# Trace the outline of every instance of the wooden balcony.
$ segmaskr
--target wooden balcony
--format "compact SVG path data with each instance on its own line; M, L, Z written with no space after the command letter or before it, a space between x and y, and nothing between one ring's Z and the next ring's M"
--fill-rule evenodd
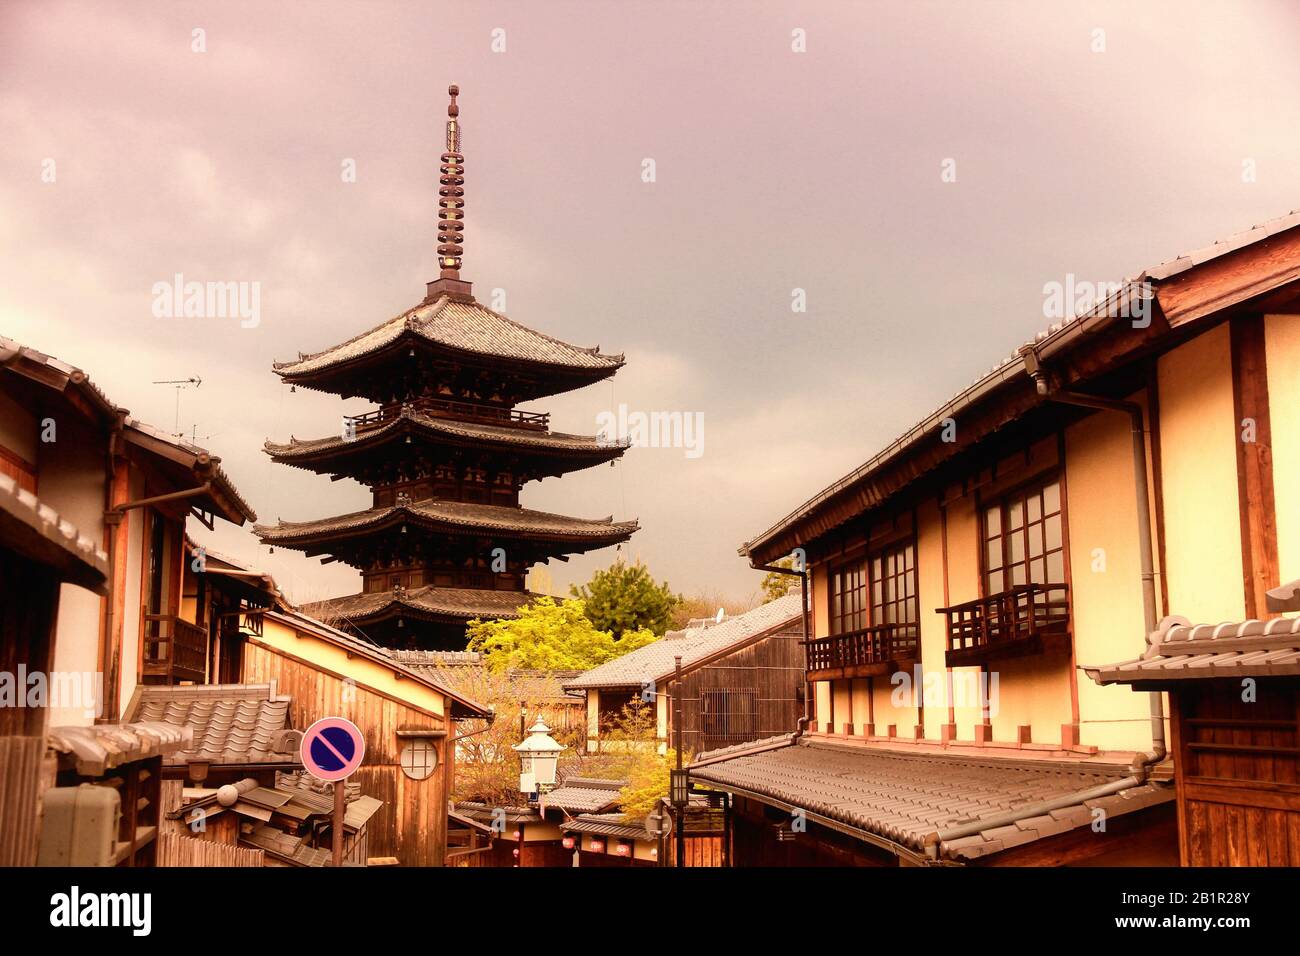
M454 400L423 398L399 404L391 405L358 416L349 416L347 420L359 430L383 424L397 417L404 406L437 417L443 417L457 420L545 431L549 426L549 413L533 412Z
M1068 651L1070 646L1069 587L1064 584L1025 584L972 601L936 610L947 616L947 645L946 662L948 666L978 665L1000 658L1054 654Z
M146 614L145 619L144 656L142 672L143 683L173 685L185 681L201 683L206 679L207 635L203 628L174 615Z
M919 630L916 625L885 624L861 629L805 642L807 678L812 681L879 676L910 667L919 658Z

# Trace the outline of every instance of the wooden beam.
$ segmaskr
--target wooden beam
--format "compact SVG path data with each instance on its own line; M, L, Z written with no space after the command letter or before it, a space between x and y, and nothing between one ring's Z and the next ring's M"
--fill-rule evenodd
M1238 485L1246 615L1252 618L1262 618L1268 615L1265 592L1280 583L1272 458L1272 450L1264 319L1261 314L1234 318L1230 324L1231 357L1237 456Z

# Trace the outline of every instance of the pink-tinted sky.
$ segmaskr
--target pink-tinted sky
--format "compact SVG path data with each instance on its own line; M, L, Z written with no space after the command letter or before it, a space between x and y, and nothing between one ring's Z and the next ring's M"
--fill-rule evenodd
M417 303L434 274L435 183L448 83L460 84L468 197L465 273L480 294L503 288L510 317L564 340L627 354L628 366L610 383L538 403L561 430L594 433L597 413L616 406L704 413L704 456L689 460L680 449L633 449L621 463L528 487L526 506L586 516L639 517L643 527L627 548L680 590L750 595L759 577L736 556L737 545L860 462L1045 324L1043 285L1066 277L1109 282L1300 205L1300 10L1294 3L522 3L9 3L0 7L0 333L78 365L135 416L172 429L176 392L152 381L202 376L202 387L182 394L180 425L216 453L263 520L305 519L368 506L365 489L269 464L262 441L333 433L344 407L336 398L281 387L270 363L341 341ZM188 279L261 283L261 323L152 317L152 285L179 273ZM268 567L300 601L354 589L354 572L260 547L246 529L203 535L216 548ZM611 551L551 566L557 588L613 558ZM807 313L791 312L794 288L806 289ZM657 181L642 182L643 159L655 159ZM956 182L941 181L941 163L956 160ZM806 53L791 50L794 29L806 31ZM341 178L346 159L356 160L357 182ZM202 29L207 52L192 52L194 29Z

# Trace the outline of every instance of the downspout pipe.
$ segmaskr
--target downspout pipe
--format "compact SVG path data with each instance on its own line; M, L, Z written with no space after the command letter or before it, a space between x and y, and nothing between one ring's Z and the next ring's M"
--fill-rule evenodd
M806 648L810 638L809 582L807 569L796 570L775 565L763 565L755 570L800 577L802 637L802 645ZM796 727L791 739L793 745L806 731L811 721L811 690L805 667L803 715L798 719Z
M938 858L942 844L987 830L1013 825L1020 820L1046 815L1055 810L1078 805L1082 803L1141 785L1146 780L1147 772L1141 771L1124 778L1081 791L1015 809L993 817L986 817L930 834L925 839L926 856L932 861Z
M1143 407L1136 403L1053 387L1048 371L1041 365L1035 345L1029 344L1020 349L1027 373L1034 379L1037 393L1052 402L1094 409L1120 412L1128 415L1131 423L1132 455L1135 479L1141 584L1146 634L1153 634L1158 628L1155 582L1153 537L1150 516L1150 492L1146 453L1146 437L1145 414ZM1167 756L1164 722L1165 718L1162 692L1149 692L1152 745L1152 751L1135 761L1135 769L1143 781L1149 776L1151 768Z

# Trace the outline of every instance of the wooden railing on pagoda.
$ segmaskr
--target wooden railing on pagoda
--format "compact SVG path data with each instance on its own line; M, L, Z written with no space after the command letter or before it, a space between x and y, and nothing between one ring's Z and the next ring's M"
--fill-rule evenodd
M1068 649L1070 634L1069 586L1065 584L1031 584L1019 586L972 601L936 610L947 617L947 666L960 666L976 664L999 658L1052 653Z
M403 408L424 412L432 416L538 430L546 430L549 426L549 414L446 399L422 398L380 408L374 411L354 416L349 416L347 420L358 429L381 425L399 416Z
M919 658L919 630L916 624L887 624L869 627L805 642L807 678L813 680L877 676L910 664Z
M173 615L163 614L146 614L142 674L145 683L173 685L182 681L203 682L206 674L207 634L204 628Z

